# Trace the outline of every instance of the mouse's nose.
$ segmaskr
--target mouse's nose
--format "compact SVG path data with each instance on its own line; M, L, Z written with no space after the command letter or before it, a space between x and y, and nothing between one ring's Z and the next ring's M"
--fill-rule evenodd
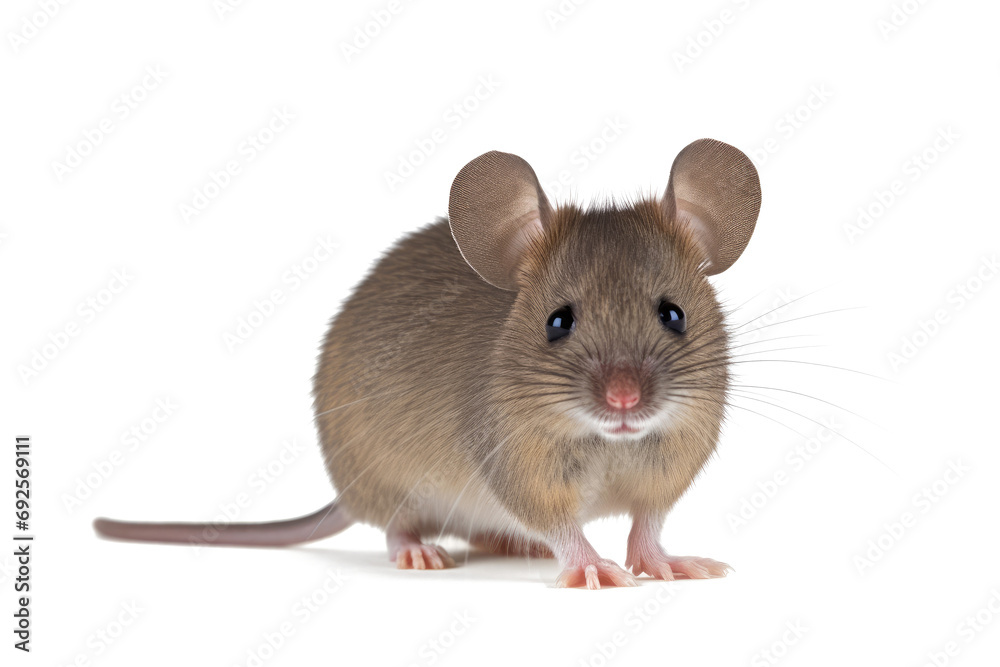
M611 408L619 410L627 410L632 408L638 404L641 398L638 386L633 382L623 381L619 380L610 384L607 389L605 397L608 404Z

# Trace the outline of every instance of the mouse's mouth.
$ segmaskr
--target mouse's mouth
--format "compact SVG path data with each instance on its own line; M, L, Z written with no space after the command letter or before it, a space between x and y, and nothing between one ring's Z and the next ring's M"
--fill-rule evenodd
M617 426L609 427L604 427L605 432L614 435L636 434L642 432L642 428L631 426L625 421L623 419L622 423Z
M588 411L583 415L584 422L590 427L591 432L610 440L639 440L653 433L668 430L675 422L679 414L679 405L668 404L664 406L655 406L647 405L643 410L613 413L605 410Z
M646 418L642 418L631 416L619 416L610 419L606 417L600 420L597 426L600 433L606 437L616 439L632 439L642 437L650 431L653 425L654 420Z

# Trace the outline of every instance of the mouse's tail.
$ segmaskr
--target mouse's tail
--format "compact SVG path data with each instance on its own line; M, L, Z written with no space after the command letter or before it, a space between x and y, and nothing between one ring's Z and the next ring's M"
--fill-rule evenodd
M255 523L163 523L118 521L104 518L95 519L94 528L100 536L111 539L167 543L180 543L204 546L212 545L231 546L287 546L321 539L338 533L353 524L354 520L342 506L334 501L314 513L293 519L279 521Z

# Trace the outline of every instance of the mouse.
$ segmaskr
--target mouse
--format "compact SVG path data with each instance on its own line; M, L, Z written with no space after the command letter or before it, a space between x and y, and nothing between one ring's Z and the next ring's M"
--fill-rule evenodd
M550 204L531 165L517 155L491 150L463 166L451 185L447 215L401 239L379 259L335 315L322 342L313 385L315 420L324 463L337 497L312 514L284 521L223 525L95 520L95 532L109 539L205 544L206 529L213 528L211 545L284 547L329 537L359 522L385 530L389 561L401 569L438 570L457 563L436 541L449 535L496 554L557 559L560 569L554 586L594 589L637 585L637 576L662 580L723 578L731 566L710 558L674 555L660 544L666 516L715 452L726 413L730 378L730 332L711 277L726 270L741 256L753 233L761 205L760 179L751 160L740 150L716 139L700 139L684 147L673 160L663 194L589 204ZM609 515L631 518L624 567L600 555L584 534L584 524Z

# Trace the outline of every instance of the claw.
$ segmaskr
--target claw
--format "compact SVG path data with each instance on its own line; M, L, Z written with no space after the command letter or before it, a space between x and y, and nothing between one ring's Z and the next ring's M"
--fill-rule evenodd
M398 569L406 569L423 570L427 569L436 570L455 567L455 563L451 556L440 546L414 543L401 546L396 556L396 565Z
M645 573L657 579L672 581L678 578L697 579L705 579L725 577L732 569L728 564L706 558L681 556L673 556L663 553L629 558L632 572L637 575Z
M561 573L556 582L556 587L585 587L590 590L600 589L603 585L613 587L625 587L638 585L633 575L620 567L612 561L605 559L598 560L568 567Z

